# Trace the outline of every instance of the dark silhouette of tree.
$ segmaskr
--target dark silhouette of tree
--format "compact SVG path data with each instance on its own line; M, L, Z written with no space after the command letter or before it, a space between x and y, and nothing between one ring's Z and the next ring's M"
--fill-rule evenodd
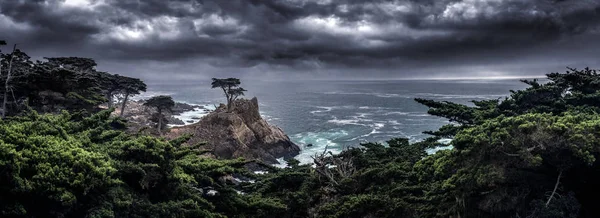
M95 61L88 58L69 57L67 58L44 58L48 61L36 64L35 73L30 80L36 80L38 95L33 97L38 101L33 104L43 111L55 111L63 109L76 111L83 110L91 112L97 110L99 105L107 101L102 92L103 88L99 73L94 69L96 65Z
M121 102L120 116L122 116L124 112L127 103L130 96L136 95L146 91L147 86L144 82L139 79L125 76L122 76L118 74L112 74L104 72L98 72L99 79L102 83L102 87L105 97L107 100L107 104L108 108L113 107L113 100L116 95L121 94L125 97L122 103Z
M141 80L137 78L134 78L122 76L117 75L117 84L121 87L120 92L124 95L124 99L122 103L120 112L120 116L123 116L124 111L127 103L130 96L137 95L147 90L147 85Z
M84 72L88 72L95 71L95 66L96 68L97 64L94 60L90 58L72 57L54 57L50 58L45 58L48 62L50 64L58 67L65 68L76 71Z
M112 109L113 105L113 101L114 97L122 88L118 82L119 80L119 75L117 74L111 74L107 72L98 72L98 78L101 82L101 83L105 97L107 100L107 107Z
M8 93L10 89L9 84L11 79L12 69L12 65L17 45L15 44L9 58L8 63L8 67L4 85L5 87L3 97L3 101L2 108L0 112L2 113L2 118L3 120L6 116L7 107L6 109L6 107L8 99Z
M4 40L0 40L0 46L5 45L6 45L6 42ZM5 112L5 108L3 108L1 112L2 113L2 117L4 117ZM2 66L0 63L0 74L2 71ZM0 49L0 55L2 54Z
M6 45L6 42L4 40L0 40L0 46ZM0 64L0 72L2 72L2 67ZM0 48L0 56L2 54L2 50Z
M233 109L233 103L239 96L243 96L245 91L248 91L240 87L239 87L241 83L239 79L237 78L228 78L224 79L212 78L212 88L221 88L223 91L226 97L227 101L227 110L230 111Z
M125 98L121 105L121 116L130 96L139 94L146 90L146 84L139 79L103 72L98 72L95 68L97 64L93 59L77 57L57 57L47 58L43 61L32 62L27 54L15 48L13 52L6 54L0 53L0 87L3 92L0 97L3 97L0 110L0 117L10 116L20 113L26 105L39 112L58 112L62 110L95 112L99 110L99 105L108 102L108 106L112 108L114 96L121 93Z
M248 91L241 87L236 87L238 88L232 88L232 89L228 91L229 95L231 98L231 103L235 102L240 96L244 96L244 92Z
M157 110L156 114L158 126L157 128L159 132L160 134L161 132L163 123L165 119L163 113L166 111L171 111L174 106L175 106L175 103L172 98L173 97L161 95L160 96L156 96L149 99L144 103L144 106L155 108Z
M27 94L31 92L34 85L28 80L34 63L30 61L30 57L19 49L16 49L16 44L12 52L9 54L0 54L0 70L1 74L0 85L3 85L3 101L1 110L3 111L3 117L13 114L18 111L17 109L22 108L23 104L25 103Z

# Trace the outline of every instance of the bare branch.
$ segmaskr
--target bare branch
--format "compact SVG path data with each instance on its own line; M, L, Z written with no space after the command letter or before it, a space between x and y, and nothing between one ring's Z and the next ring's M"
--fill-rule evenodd
M521 155L517 154L513 154L502 151L499 152L501 152L508 156L514 157L518 157Z
M563 172L564 171L560 170L559 175L558 175L556 183L553 191L545 205L547 208L549 204L553 198L555 194L557 189L560 182L560 179L562 175Z
M8 98L9 84L11 78L12 70L12 63L14 58L14 54L16 50L17 44L14 44L13 50L10 57L8 69L7 73L7 77L5 83L5 90L3 98L3 103L1 113L2 111L2 118L3 120L6 116L6 106Z

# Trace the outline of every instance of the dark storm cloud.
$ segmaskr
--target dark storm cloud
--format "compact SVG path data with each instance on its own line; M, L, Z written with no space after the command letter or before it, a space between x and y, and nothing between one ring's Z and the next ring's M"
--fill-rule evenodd
M420 74L430 75L443 69L449 74L471 73L482 66L499 71L510 70L514 73L528 73L520 68L544 69L538 65L553 59L552 66L573 63L592 65L598 64L600 43L593 38L600 35L600 0L376 0L372 1L352 0L85 0L0 0L0 37L10 42L18 42L33 55L76 55L96 58L108 68L117 71L130 64L140 67L127 67L133 73L155 75L165 72L192 75L198 72L219 73L235 71L255 73L281 71L319 72L333 76L346 75L360 76L360 72L375 72L385 76L396 76ZM575 50L579 40L587 40L587 45ZM152 66L162 66L159 72Z

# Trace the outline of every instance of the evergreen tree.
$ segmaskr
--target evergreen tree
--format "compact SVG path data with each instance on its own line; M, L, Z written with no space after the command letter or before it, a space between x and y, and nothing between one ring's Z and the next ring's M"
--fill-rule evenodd
M126 77L122 76L118 76L118 82L117 82L121 88L120 91L124 96L124 99L122 103L120 112L120 116L123 116L124 111L126 107L129 97L140 94L141 92L145 92L147 88L146 84L141 80L137 78Z
M165 112L170 112L175 105L175 103L170 96L166 96L162 95L160 96L156 96L149 99L144 103L144 106L155 108L157 112L152 116L156 117L156 119L158 124L157 128L160 134L166 119L164 113Z
M227 110L230 111L233 109L233 103L238 97L243 96L246 91L248 91L243 88L238 86L241 84L241 83L239 79L235 78L231 78L221 79L213 78L211 84L212 88L221 88L223 91L226 97L227 101Z
M253 176L243 167L247 162L243 160L220 160L199 156L206 152L202 144L192 145L182 145L188 140L189 136L168 141L150 136L131 136L124 132L125 125L119 117L111 117L112 110L106 110L88 117L83 117L65 112L57 115L30 113L25 116L0 121L0 172L0 217L187 217L266 217L283 213L285 208L278 200L253 194L239 194L237 190L242 188L226 178L236 175Z

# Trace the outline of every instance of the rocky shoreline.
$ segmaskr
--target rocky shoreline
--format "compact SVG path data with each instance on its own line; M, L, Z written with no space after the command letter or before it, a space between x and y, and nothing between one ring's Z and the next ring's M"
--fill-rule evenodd
M172 139L185 134L191 134L192 138L186 143L191 144L206 142L208 149L212 151L211 156L219 159L244 158L248 160L259 160L271 164L278 164L277 158L291 158L299 154L300 148L290 140L281 128L269 124L260 116L257 97L252 99L239 99L234 102L234 107L233 111L227 111L223 104L214 110L203 106L177 102L171 113L167 117L171 128L165 132L165 136ZM154 125L149 119L154 110L143 106L143 100L130 102L125 110L123 117L129 121L131 131L142 131ZM184 113L198 112L199 116L193 116L185 120L179 119Z
M231 111L227 111L225 105L222 105L212 112L201 119L198 123L181 127L172 127L166 137L173 138L186 134L190 134L194 136L187 143L194 144L206 142L208 148L216 158L228 159L241 157L250 160L260 160L266 163L273 164L278 164L277 158L291 158L299 154L300 148L294 143L290 139L281 128L269 124L260 116L257 97L252 99L238 99L233 104L235 108Z
M176 102L172 110L167 116L168 124L174 126L179 126L186 125L186 123L194 123L199 122L202 116L194 116L187 120L183 120L176 117L184 113L192 111L201 111L207 114L213 111L201 105L194 105L181 102ZM143 125L151 125L151 123L148 119L154 111L153 109L145 107L143 104L145 100L129 101L123 115L124 118L133 123ZM121 109L118 106L113 114L117 115Z

